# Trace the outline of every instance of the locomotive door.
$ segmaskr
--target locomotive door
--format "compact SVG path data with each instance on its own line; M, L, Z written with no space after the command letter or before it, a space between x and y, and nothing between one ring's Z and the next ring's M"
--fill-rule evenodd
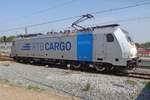
M12 42L11 51L11 57L16 56L16 51L15 47L16 49L15 41Z
M83 33L79 32L77 34L77 60L82 61L92 61L93 57L93 34L89 32L81 32Z
M106 56L106 50L107 52L106 47L105 40L106 42L105 37L106 39L105 34L95 34L94 39L95 43L94 41L95 49L95 60L101 61L105 60Z

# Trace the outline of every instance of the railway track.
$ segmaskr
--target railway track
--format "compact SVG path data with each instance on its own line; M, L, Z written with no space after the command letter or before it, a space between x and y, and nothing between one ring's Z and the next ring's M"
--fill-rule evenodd
M143 79L150 80L150 74L146 74L137 72L130 72L126 74L128 75L126 76L130 77Z
M122 73L122 71L119 73L120 75L129 77L142 79L149 80L150 80L150 70L144 70L140 68L137 68L137 69L129 71L124 71L126 72L123 71Z

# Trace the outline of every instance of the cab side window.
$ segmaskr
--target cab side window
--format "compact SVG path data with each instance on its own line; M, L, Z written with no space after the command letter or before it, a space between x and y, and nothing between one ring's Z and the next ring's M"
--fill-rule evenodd
M107 42L113 42L114 40L114 38L112 34L108 34L106 36L107 38Z

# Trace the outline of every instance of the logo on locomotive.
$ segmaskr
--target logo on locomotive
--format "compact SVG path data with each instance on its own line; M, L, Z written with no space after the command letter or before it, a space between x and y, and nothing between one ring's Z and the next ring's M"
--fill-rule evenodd
M21 50L31 50L32 49L32 45L29 43L24 44L21 48Z
M31 44L32 43L27 43L22 46L21 50L28 50L41 51L45 51L43 50L48 51L67 51L71 50L72 44L71 46L71 42L67 41L68 42L44 42L46 43L40 42L35 42Z

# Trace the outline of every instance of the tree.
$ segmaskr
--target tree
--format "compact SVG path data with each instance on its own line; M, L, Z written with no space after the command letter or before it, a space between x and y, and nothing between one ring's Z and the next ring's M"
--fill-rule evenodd
M150 42L146 42L145 44L144 42L144 46L147 50L147 48L150 48Z
M136 47L139 48L140 48L141 45L139 43L135 43Z
M17 37L13 36L9 36L8 38L7 36L7 42L11 42Z
M135 43L137 48L141 48L139 47L147 49L150 48L150 42L147 42L143 43L139 44L141 43Z
M9 37L5 36L1 36L3 37L0 37L0 42L11 42L17 37L13 36L7 36Z

